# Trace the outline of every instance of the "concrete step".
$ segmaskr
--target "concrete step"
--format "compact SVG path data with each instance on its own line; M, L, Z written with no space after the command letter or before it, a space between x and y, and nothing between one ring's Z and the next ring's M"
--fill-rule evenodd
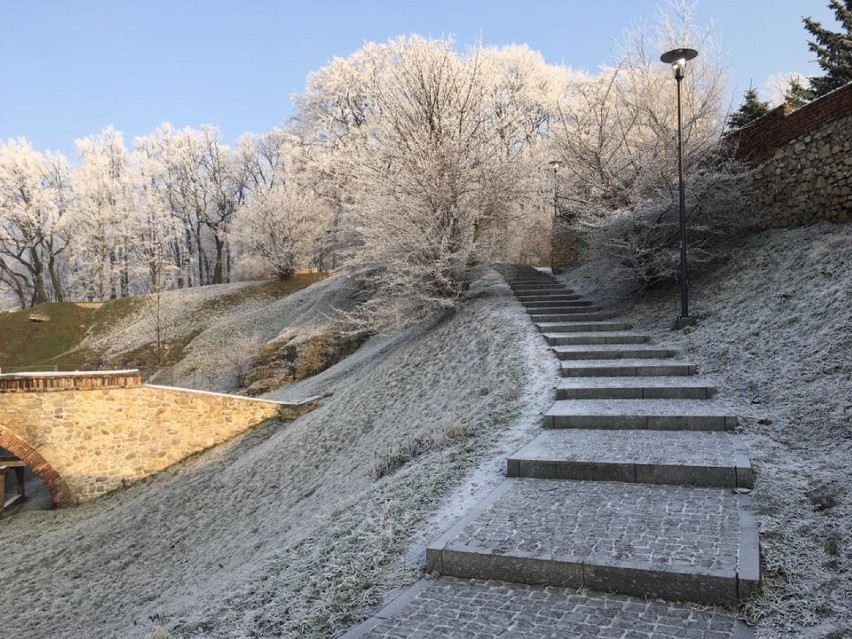
M706 380L695 377L680 376L664 377L596 377L592 378L574 377L562 379L557 388L557 398L561 400L576 399L710 399L718 390Z
M536 326L543 332L547 333L552 332L577 333L594 332L609 332L629 330L632 326L626 322L600 321L594 322L535 322Z
M560 360L595 360L618 359L663 359L675 357L679 352L672 349L649 345L562 345L550 347Z
M551 304L566 301L575 301L584 299L580 295L574 294L550 293L544 294L532 294L516 295L516 298L523 304L534 302L547 302Z
M559 400L544 414L544 428L612 429L619 430L645 429L658 430L685 430L692 431L709 430L722 431L734 428L737 424L737 418L726 404L712 400L618 399L614 400Z
M513 279L507 281L510 286L538 285L542 284L559 285L563 284L552 278L543 277L541 278Z
M746 444L740 436L725 432L709 432L638 430L618 431L606 430L565 429L544 431L532 442L509 457L507 470L510 477L626 482L739 488L752 488L753 477Z
M529 298L535 298L549 300L556 298L561 298L568 297L572 299L584 299L581 295L573 291L569 288L545 288L533 290L534 289L514 290L513 292L520 302L536 301Z
M583 345L606 344L639 344L649 342L650 338L646 335L621 331L603 332L545 333L544 336L547 343L554 346L561 345Z
M607 591L645 597L730 604L753 595L759 582L759 560L757 528L749 496L735 493L729 489L622 483L509 478L442 537L427 547L427 569L431 572L467 578L498 579L524 583Z
M575 293L576 291L560 284L528 284L524 286L513 286L512 289L515 293L527 293L531 295L539 295L543 293Z
M527 302L522 302L522 304L528 311L532 309L567 308L580 307L590 307L595 306L593 302L589 300L575 299L577 300L550 300Z
M698 639L754 639L755 632L732 615L720 609L700 610L684 604L667 603L607 593L579 592L574 588L558 588L479 579L445 577L422 579L374 615L345 634L341 639L444 639L448 637L483 639L597 639L638 636L660 639L679 639L683 637Z
M698 366L682 360L621 359L623 360L595 360L565 361L561 363L563 377L633 377L680 376L693 375L698 372Z
M562 304L543 307L529 308L525 309L528 314L533 315L573 315L579 313L599 312L603 310L601 306L583 305L578 306L574 305L560 305Z
M544 314L529 314L530 318L535 322L557 322L590 321L603 320L610 319L616 316L616 313L609 311L596 311L594 312L588 312L566 313L546 315Z

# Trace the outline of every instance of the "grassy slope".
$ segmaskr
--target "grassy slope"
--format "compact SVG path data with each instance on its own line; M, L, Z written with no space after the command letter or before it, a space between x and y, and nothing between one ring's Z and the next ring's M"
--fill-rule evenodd
M530 377L541 366L550 384L556 377L556 364L508 290L495 275L480 297L443 321L369 342L359 352L364 365L335 380L333 394L315 411L290 424L270 426L190 460L150 480L80 507L61 511L27 512L0 523L0 547L16 547L15 555L0 559L0 581L19 584L14 598L0 598L0 615L9 633L45 637L127 637L176 636L330 637L358 621L392 588L416 580L422 564L405 561L405 550L453 486L484 458L504 458L510 451L493 448L524 410L535 416L528 431L537 429L537 417L550 400L549 384ZM524 396L526 386L546 389L534 402ZM488 474L495 482L500 480L499 465ZM428 529L430 540L440 532Z
M65 370L132 365L152 366L157 363L153 339L145 345L104 361L99 353L78 346L85 336L106 335L140 311L147 296L106 301L100 305L69 302L43 304L31 309L16 312L0 313L0 368L4 371L57 369ZM198 313L228 313L247 303L280 299L325 278L327 274L303 274L286 281L272 281L231 291L224 289L220 295L213 296L202 304ZM169 341L165 361L159 364L173 364L181 359L186 346L198 332L191 331L186 333L176 332ZM46 322L34 322L29 319L31 314L46 315L51 319Z
M2 338L0 345L0 366L4 371L25 368L52 368L54 364L61 364L73 367L80 360L67 353L75 347L92 325L98 309L71 303L48 303L25 311L0 313L0 334ZM31 312L49 317L49 321L35 322L29 319Z

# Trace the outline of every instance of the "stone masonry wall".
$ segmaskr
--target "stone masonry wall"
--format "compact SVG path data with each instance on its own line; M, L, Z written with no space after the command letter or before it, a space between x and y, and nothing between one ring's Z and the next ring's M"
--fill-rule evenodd
M746 188L748 203L753 215L759 220L763 219L766 226L794 226L814 223L820 221L845 222L852 221L852 115L822 126L782 147L771 159L755 169Z
M755 167L746 187L746 197L757 226L794 226L822 221L845 222L852 220L852 83L798 109L783 105L751 124L727 136L726 141L734 150L737 158Z
M19 456L44 480L59 506L87 501L122 486L152 475L193 454L225 441L263 422L280 417L291 418L300 412L297 407L263 400L165 387L131 386L89 390L60 390L37 392L4 391L0 385L0 446Z

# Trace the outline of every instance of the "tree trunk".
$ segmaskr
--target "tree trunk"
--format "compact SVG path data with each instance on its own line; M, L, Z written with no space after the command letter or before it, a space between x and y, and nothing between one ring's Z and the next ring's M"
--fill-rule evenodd
M53 290L55 301L60 302L64 302L64 293L63 293L61 281L56 271L56 256L51 252L48 262L48 272Z

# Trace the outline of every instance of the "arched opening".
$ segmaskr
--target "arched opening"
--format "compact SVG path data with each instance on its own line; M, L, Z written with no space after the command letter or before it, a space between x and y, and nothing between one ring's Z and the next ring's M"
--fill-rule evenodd
M0 449L4 449L25 463L27 468L40 478L49 492L54 503L58 508L73 505L74 501L70 490L64 480L38 452L25 441L0 426Z

